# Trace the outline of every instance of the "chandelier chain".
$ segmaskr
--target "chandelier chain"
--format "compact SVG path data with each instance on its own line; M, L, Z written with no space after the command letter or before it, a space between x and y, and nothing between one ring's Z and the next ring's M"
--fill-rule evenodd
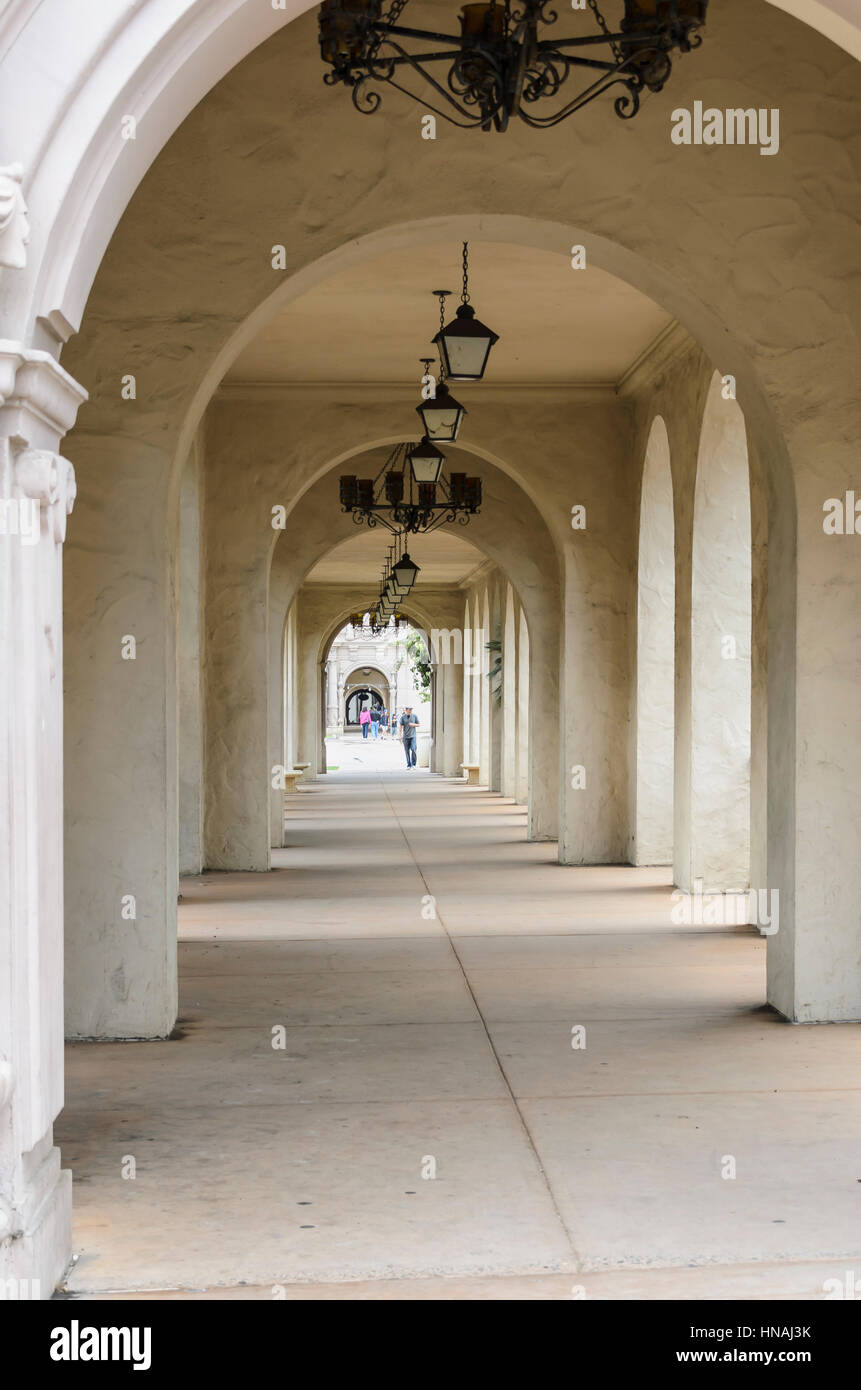
M618 44L609 39L610 31L598 6L597 0L587 0L588 6L593 13L600 28L603 34L607 37L617 62L621 62L623 57Z
M409 0L392 0L390 7L384 18L384 23L392 25L396 24L401 14L405 8Z

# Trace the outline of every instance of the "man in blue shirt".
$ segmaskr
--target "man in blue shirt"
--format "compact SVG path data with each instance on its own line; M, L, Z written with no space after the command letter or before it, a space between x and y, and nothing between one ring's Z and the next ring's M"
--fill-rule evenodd
M412 707L407 706L399 720L408 769L415 767L417 759L417 739L416 730L419 723L418 717L412 711Z

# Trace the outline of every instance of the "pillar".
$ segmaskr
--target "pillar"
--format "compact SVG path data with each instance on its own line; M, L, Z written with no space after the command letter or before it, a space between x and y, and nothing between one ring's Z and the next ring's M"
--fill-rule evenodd
M222 474L217 474L207 489L206 649L207 653L205 857L208 869L267 872L270 864L270 819L272 815L268 672L272 663L268 610L268 558L261 538L266 532L267 520L254 518L246 529L224 513Z
M0 532L0 719L3 725L0 753L4 792L0 800L0 880L9 887L0 896L0 1277L8 1297L50 1297L71 1256L71 1180L53 1143L53 1123L63 1102L63 982L62 693L63 681L62 550L76 489L74 469L58 452L61 440L72 425L86 392L48 355L8 342L0 343L0 498L4 504Z
M297 738L298 760L310 764L304 776L306 781L314 780L319 764L321 681L321 669L318 661L319 631L315 628L311 631L300 621L298 632L297 649Z
M517 677L517 707L516 728L517 744L515 797L518 805L527 805L529 796L529 642L528 631L524 609L518 605L516 657Z
M434 665L434 702L436 730L434 736L434 770L444 777L461 778L462 772L464 737L463 723L464 711L464 667L451 661L441 661Z
M177 1009L176 924L178 880L178 813L175 560L177 519L167 505L171 460L167 451L124 435L87 433L77 429L68 446L78 476L78 499L66 549L65 628L66 1029L68 1038L166 1038L174 1027Z
M283 590L283 580L273 567L270 576L268 635L268 685L269 756L270 848L283 847L284 811L284 791L277 775L277 769L283 767L289 770L292 766L288 758L285 713L285 652L287 640L286 596Z
M516 795L517 767L517 684L516 647L513 592L509 583L506 587L502 642L502 749L501 789L504 796L514 799Z
M575 560L566 561L560 703L561 727L559 857L562 864L611 864L625 862L628 836L628 772L623 731L628 727L630 666L625 596L619 594L619 576L607 560L601 533L604 527L618 526L618 517L602 517L594 506L595 525L578 535L577 543L587 552L581 569ZM536 680L543 678L531 634L532 661L530 678L532 779L535 785L536 739L542 733L535 720Z
M194 443L181 480L179 533L177 674L178 680L179 844L178 863L179 875L200 874L203 863L203 709L201 630L201 561L200 472L198 446Z

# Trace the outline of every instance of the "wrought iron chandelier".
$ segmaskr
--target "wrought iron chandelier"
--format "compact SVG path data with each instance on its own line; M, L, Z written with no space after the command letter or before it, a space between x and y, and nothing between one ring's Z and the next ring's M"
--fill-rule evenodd
M332 69L323 76L328 85L342 83L351 89L354 107L363 114L376 111L382 99L374 84L388 84L459 127L504 130L514 115L535 128L553 127L614 86L622 87L613 104L618 117L628 120L638 112L642 90L661 92L672 71L671 52L687 52L700 45L709 0L625 0L619 31L610 31L596 0L586 0L598 32L567 38L539 38L539 27L556 24L556 11L546 9L547 0L492 0L464 5L460 14L461 32L458 36L402 26L398 22L409 0L392 0L383 14L383 0L323 0L319 13L319 39L322 58ZM569 101L559 95L575 69L586 76L585 85ZM404 84L412 77L423 83L417 91Z
M464 526L481 507L481 479L458 472L445 477L443 470L446 456L427 438L418 445L404 442L395 446L375 478L362 479L354 475L341 475L340 480L340 498L342 511L352 513L355 524L383 525L394 534L401 532L408 534L428 533L444 523L457 521Z

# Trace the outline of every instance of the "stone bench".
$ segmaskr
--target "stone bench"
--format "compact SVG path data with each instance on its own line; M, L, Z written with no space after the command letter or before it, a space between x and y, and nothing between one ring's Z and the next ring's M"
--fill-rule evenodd
M462 763L461 766L466 775L466 785L475 786L479 785L479 773L480 765L477 763Z
M294 793L296 789L296 783L302 778L305 769L297 766L291 769L285 769L283 774L285 795Z

